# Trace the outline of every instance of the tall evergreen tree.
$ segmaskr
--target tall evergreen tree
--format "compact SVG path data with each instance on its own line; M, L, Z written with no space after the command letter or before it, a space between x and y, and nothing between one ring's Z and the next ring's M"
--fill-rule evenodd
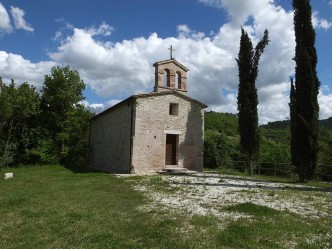
M296 153L295 148L297 147L296 142L296 140L292 138L295 135L296 131L296 125L295 121L296 111L296 94L295 90L294 81L292 77L291 79L290 98L290 104L289 102L290 112L290 132L292 137L291 138L291 143L290 147L291 151L291 161L293 165L297 165L298 164L295 157L293 155L297 154Z
M319 129L318 125L319 107L317 97L319 90L320 83L317 76L316 65L317 67L317 56L315 46L315 31L314 31L311 18L312 14L310 0L293 0L294 18L294 25L296 41L295 58L296 65L295 74L295 85L292 90L291 111L291 140L291 144L292 160L299 174L299 181L303 182L312 178L314 174L317 165L318 153L318 133Z
M259 151L259 147L260 139L258 127L258 114L257 109L258 101L257 90L255 84L258 74L258 65L261 56L269 42L268 37L268 32L266 29L262 39L254 49L251 41L247 33L241 28L241 33L240 48L237 61L239 73L238 103L238 118L240 138L240 146L242 151L247 157L250 169L250 174L253 174L252 161Z

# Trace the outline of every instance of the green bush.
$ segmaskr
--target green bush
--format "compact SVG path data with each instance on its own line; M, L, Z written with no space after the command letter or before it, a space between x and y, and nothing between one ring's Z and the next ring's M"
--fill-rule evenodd
M237 141L233 138L228 137L222 134L212 131L206 131L205 135L204 148L204 167L213 168L222 167L223 161L227 161L236 160L239 156L239 150L237 145Z

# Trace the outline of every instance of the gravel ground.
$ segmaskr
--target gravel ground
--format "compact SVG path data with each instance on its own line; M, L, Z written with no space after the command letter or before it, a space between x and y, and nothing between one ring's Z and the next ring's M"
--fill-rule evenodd
M237 204L250 202L260 206L264 206L281 211L287 211L309 217L318 219L330 216L332 215L332 204L331 202L332 192L320 188L310 187L305 187L300 185L270 182L241 177L211 173L195 173L188 175L168 175L152 176L157 178L157 183L150 184L151 178L147 178L146 182L142 182L134 187L136 190L143 191L145 195L151 199L150 204L141 208L149 210L156 207L161 207L172 212L182 213L192 215L212 215L223 220L235 220L239 218L248 217L243 214L225 211L225 207L233 206ZM161 183L167 183L165 189L154 187L158 184L158 180Z

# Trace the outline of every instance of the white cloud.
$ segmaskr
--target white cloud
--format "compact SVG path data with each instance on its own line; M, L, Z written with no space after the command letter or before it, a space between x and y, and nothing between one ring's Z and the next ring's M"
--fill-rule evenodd
M20 55L9 53L3 52L5 51L0 51L0 74L4 81L5 82L10 82L11 79L14 79L17 84L20 84L24 82L28 82L33 85L38 89L40 89L44 81L44 75L49 74L51 69L56 63L48 61L45 62L33 63L30 61L25 59Z
M199 0L199 2L203 3L210 6L218 8L222 8L222 0Z
M55 19L55 23L56 22L63 24L64 24L64 27L63 27L59 30L55 32L55 34L51 39L55 42L66 42L63 39L65 31L66 32L71 31L75 28L73 24L66 22L64 18L62 16L61 18Z
M258 110L260 118L260 123L263 124L273 121L278 120L285 120L289 118L289 105L288 107L289 99L290 85L289 81L284 83L272 84L264 86L258 90L259 101Z
M324 95L321 92L318 97L318 99L320 111L319 115L320 119L326 119L332 116L332 94Z
M318 12L316 11L315 10L312 14L312 23L314 28L320 28L326 30L330 29L332 26L332 22L327 21L329 20L324 19L320 19L318 15Z
M10 24L10 19L7 11L0 1L0 34L3 33L8 33L12 32L13 29L11 23Z
M113 106L121 102L123 99L112 99L113 100L110 100L106 103L110 106Z
M237 113L237 105L238 71L235 59L238 55L241 24L248 32L255 44L261 38L268 27L270 42L261 59L257 84L259 96L259 112L260 123L289 118L289 76L294 73L295 64L293 60L295 45L293 26L293 14L276 5L273 0L254 0L250 1L234 0L200 0L203 2L213 4L225 9L229 16L229 21L207 37L203 32L196 31L184 24L177 25L178 37L161 38L155 32L146 37L139 37L114 43L110 41L101 40L99 36L110 36L114 30L110 25L103 23L98 27L84 28L74 28L68 25L65 33L60 32L55 35L59 44L59 48L48 55L56 63L64 65L68 64L77 69L87 85L98 95L106 97L111 100L104 103L87 104L91 109L97 112L108 107L133 94L152 91L154 83L154 70L152 63L169 58L169 46L173 45L176 50L173 54L176 59L190 69L188 76L188 85L189 95L209 105L211 109L218 111ZM7 73L7 78L12 78L16 75L25 80L33 82L43 82L43 75L49 73L52 63L34 64L17 55L13 55L2 52L0 56L0 75ZM319 97L322 118L332 116L332 96L327 93L321 93Z
M274 6L274 0L256 0L252 1L234 0L199 0L199 2L215 7L225 9L229 15L230 23L233 27L238 27L244 24L248 21L250 17L254 17L257 13Z
M90 104L88 101L84 100L80 103L83 105L87 108L89 108L90 111L96 113L96 114L101 112L106 109L104 104L100 103L94 103Z
M131 95L136 89L148 87L147 83L152 79L153 75L151 65L142 54L147 53L153 47L147 48L147 46L152 44L154 40L158 40L154 34L150 39L138 38L131 41L125 41L113 45L108 42L102 42L95 40L90 30L80 29L75 28L72 36L67 37L56 53L49 54L51 58L59 63L71 65L80 71L81 75L94 91L101 95Z
M237 112L236 101L236 93L223 94L224 89L236 92L238 83L236 59L239 47L240 29L226 23L214 37L207 37L202 33L193 31L186 25L179 25L177 29L180 35L176 38L171 37L162 39L155 32L147 38L142 37L113 44L99 41L95 37L96 32L90 32L91 29L81 29L75 28L72 35L63 40L61 45L56 52L50 54L51 58L59 63L71 65L78 69L87 84L100 95L108 96L116 100L120 95L124 98L137 92L152 91L154 77L152 63L168 58L168 47L172 44L176 49L174 57L190 69L188 83L189 94L194 97L210 105L213 109L228 112ZM257 16L263 15L264 10L269 17L264 20L264 27L260 22L256 22L254 27L244 27L253 33L252 40L257 40L262 36L265 26L270 26L270 49L266 51L267 55L262 57L261 70L268 72L268 75L263 74L258 80L258 86L263 87L272 83L277 84L287 81L294 68L293 58L295 39L288 39L294 34L291 27L292 21L291 14L271 6L260 12L256 13ZM271 116L275 114L266 111L261 113Z
M321 19L323 20L320 20L319 26L324 29L326 30L331 28L332 26L332 22L327 21L326 19Z
M110 36L114 30L114 28L104 22L97 28L93 26L88 29L88 34L89 32L92 36L99 35L106 36Z
M114 99L124 98L138 92L152 91L154 78L153 62L169 58L168 48L171 44L175 48L174 57L180 62L190 69L188 76L188 85L189 95L209 105L213 110L237 113L236 94L238 83L238 71L235 59L238 55L240 35L240 25L234 25L242 22L242 26L248 31L254 43L261 39L266 28L268 28L271 41L261 59L259 76L257 80L257 85L260 95L260 103L259 107L260 123L287 118L288 114L289 76L294 73L295 64L292 59L294 55L295 41L293 27L293 14L276 5L270 0L260 0L250 1L250 4L239 4L239 0L222 0L217 1L229 14L230 18L229 22L221 26L220 30L208 38L204 33L192 30L185 24L177 25L178 37L160 38L155 32L146 38L140 37L116 43L106 42L97 39L98 33L94 30L104 30L100 28L84 29L74 28L72 34L63 39L57 51L51 53L50 57L58 63L69 64L78 70L85 81L97 94ZM249 26L244 24L250 16L252 21ZM105 27L109 25L102 23Z
M31 32L35 31L34 30L34 28L29 24L25 21L24 17L25 13L24 10L20 9L19 7L15 7L11 6L11 10L10 11L14 21L15 28L17 29L21 29Z
M104 109L104 104L92 103L94 104L91 104L88 106L94 109L100 109L98 108Z
M92 104L87 101L88 100L83 100L82 103L85 107L89 108L90 110L91 111L97 114L107 109L108 108L113 106L121 102L124 99L111 99L104 104L104 103L92 103Z
M179 34L179 38L190 38L198 40L204 38L205 36L206 35L202 32L199 32L191 30L187 25L178 25L177 28L177 30Z

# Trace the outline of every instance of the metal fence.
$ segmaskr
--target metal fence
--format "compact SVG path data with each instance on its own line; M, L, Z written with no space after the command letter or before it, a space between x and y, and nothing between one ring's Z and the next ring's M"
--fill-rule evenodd
M298 177L295 167L290 163L268 162L252 162L253 174L258 175L264 175L277 177L292 178L294 179ZM314 175L314 179L320 181L327 181L332 182L332 165L318 164ZM249 164L245 161L222 161L222 168L235 170L241 172L249 174Z

